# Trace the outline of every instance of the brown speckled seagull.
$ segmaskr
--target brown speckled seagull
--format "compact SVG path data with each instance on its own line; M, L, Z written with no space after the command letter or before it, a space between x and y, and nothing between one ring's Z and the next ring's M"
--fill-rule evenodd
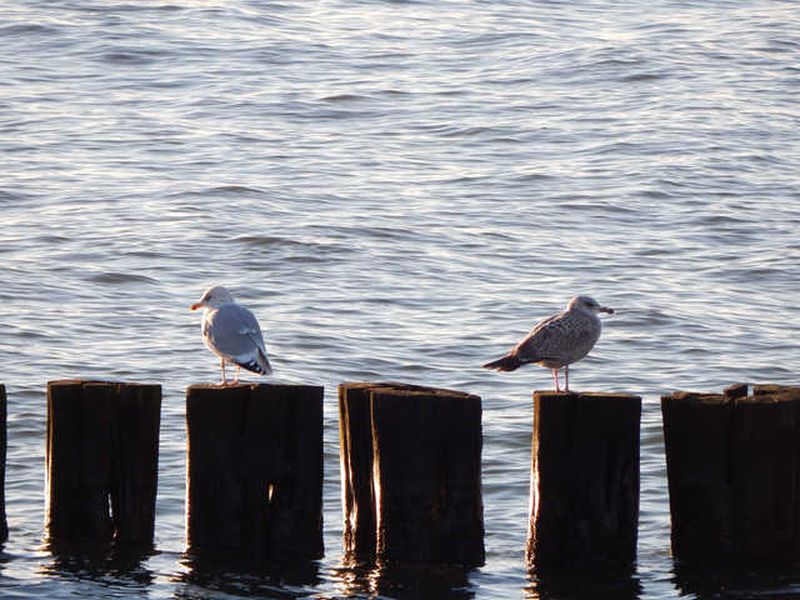
M602 306L590 296L576 296L571 299L564 311L539 322L524 339L515 346L508 354L497 360L484 364L483 367L500 371L512 371L526 364L536 364L552 370L556 391L560 391L558 373L561 367L565 368L565 391L569 392L568 366L584 358L596 343L601 333L602 325L598 316L598 312L614 313L613 309Z

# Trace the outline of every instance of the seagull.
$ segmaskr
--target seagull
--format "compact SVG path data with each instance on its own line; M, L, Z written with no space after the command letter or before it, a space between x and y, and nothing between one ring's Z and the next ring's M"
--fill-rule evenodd
M581 295L571 298L565 310L540 321L523 340L516 345L509 353L497 360L481 365L485 368L500 371L512 371L526 364L536 364L551 369L557 393L560 391L558 375L560 368L564 367L565 391L569 393L568 366L584 358L596 343L601 333L602 325L598 316L599 312L613 314L615 310L600 305L597 301L588 296Z
M258 374L269 375L272 371L265 347L261 330L257 320L251 311L235 302L230 292L222 286L212 286L205 291L199 301L190 306L190 310L204 309L201 327L203 341L208 348L219 357L222 374L222 385L228 385L225 369L226 362L237 365L237 369L233 384L237 384L241 367Z

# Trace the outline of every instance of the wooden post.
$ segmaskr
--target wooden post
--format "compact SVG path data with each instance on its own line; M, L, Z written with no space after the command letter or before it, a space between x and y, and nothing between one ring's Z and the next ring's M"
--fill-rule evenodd
M473 566L483 564L485 557L483 541L483 509L481 495L481 401L479 397L455 391L398 384L350 384L339 386L342 477L345 517L344 539L346 556L352 560L369 559L453 563Z
M526 558L529 566L537 571L555 571L586 567L597 561L629 566L635 560L639 509L639 466L641 397L623 394L538 392L534 393L534 417L532 446L531 504Z
M112 484L110 496L116 542L151 543L154 537L155 507L157 491L161 393L161 387L156 385L127 385L105 386L107 392L114 391L110 401L112 408Z
M0 383L0 544L4 543L8 538L9 533L6 515L5 502L5 478L7 451L7 400L5 386Z
M357 561L368 561L374 558L376 547L376 533L373 479L373 458L370 392L377 384L363 383L348 383L339 385L340 472L342 487L342 500L344 516L343 539L345 554L349 559Z
M220 552L257 558L294 558L315 559L323 556L322 514L323 449L322 445L323 387L301 385L255 384L234 386L194 385L187 389L188 462L187 475L187 544L190 552Z
M735 385L720 394L678 392L662 397L662 408L672 524L672 545L675 556L684 562L708 564L749 561L788 562L800 560L800 389L783 386L755 386L752 395L747 395L747 386Z
M732 418L732 411L728 399L721 394L697 394L677 392L661 398L672 529L672 548L676 555L689 556L693 549L705 548L711 557L733 552L733 544L731 491L729 487L730 466L728 447Z
M161 395L161 386L155 385L66 380L48 382L46 469L47 490L46 509L46 534L50 544L107 543L113 540L120 543L152 544L154 527Z

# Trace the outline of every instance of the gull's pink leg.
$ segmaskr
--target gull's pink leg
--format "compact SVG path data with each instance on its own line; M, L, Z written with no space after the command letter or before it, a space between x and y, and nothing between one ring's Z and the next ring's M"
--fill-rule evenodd
M227 385L227 381L225 369L225 360L226 359L222 358L220 360L222 376L222 380L221 385Z
M568 392L569 392L568 370L568 365L566 365L565 368L565 391Z
M560 390L558 378L558 373L559 369L556 368L552 369L552 370L555 386L556 393L557 392L561 391Z

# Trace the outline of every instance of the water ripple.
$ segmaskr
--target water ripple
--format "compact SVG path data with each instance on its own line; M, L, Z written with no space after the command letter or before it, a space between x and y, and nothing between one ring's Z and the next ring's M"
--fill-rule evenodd
M346 597L354 571L342 572L335 386L345 379L401 379L480 393L484 401L484 496L488 564L439 594L502 599L536 594L522 567L530 467L531 389L550 385L548 371L534 367L500 375L479 368L581 290L616 308L593 354L573 368L576 386L644 394L638 598L700 597L673 576L658 396L675 388L714 391L739 380L796 383L800 267L797 96L797 6L792 2L687 3L651 4L645 12L620 4L454 0L207 3L159 2L5 3L0 24L5 85L0 85L3 164L0 293L10 438L6 496L13 531L2 558L2 593L24 598L253 595ZM223 570L204 578L195 565L183 563L185 479L185 386L217 378L217 365L200 340L197 316L186 308L211 283L225 283L259 316L280 378L325 384L325 539L328 553L311 582L294 583ZM56 564L41 548L46 380L64 376L161 381L164 385L156 554L145 559L128 579L111 565ZM755 584L727 594L791 593L791 585ZM357 582L354 594L373 595L382 591ZM402 574L385 588L400 594Z

